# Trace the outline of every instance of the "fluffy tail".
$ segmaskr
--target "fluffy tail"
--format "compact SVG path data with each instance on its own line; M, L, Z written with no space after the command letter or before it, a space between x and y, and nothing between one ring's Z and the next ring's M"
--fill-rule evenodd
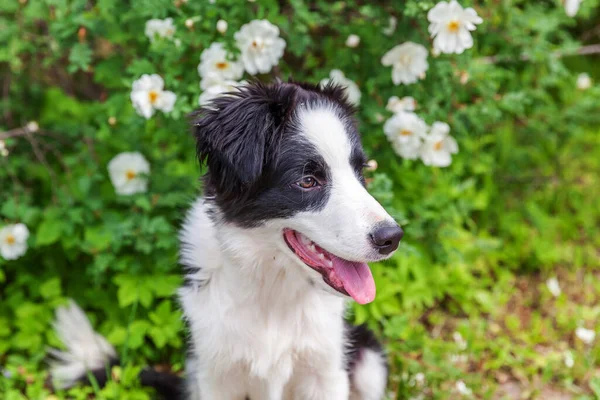
M112 367L119 364L119 359L115 350L104 337L95 332L84 312L71 300L68 305L57 309L54 328L67 350L62 351L52 348L49 353L55 358L50 364L51 377L54 386L61 389L68 388L79 382L87 382L89 374L93 375L99 385L103 386L109 378L108 374ZM142 385L153 387L166 399L183 399L183 379L175 375L158 372L146 367L139 376Z

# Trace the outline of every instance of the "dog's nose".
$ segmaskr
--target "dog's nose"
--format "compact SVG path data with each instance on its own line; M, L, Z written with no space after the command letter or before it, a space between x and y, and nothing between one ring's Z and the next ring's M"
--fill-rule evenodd
M386 255L391 253L397 249L400 241L402 238L404 233L400 226L394 224L392 225L388 225L380 226L373 231L370 235L370 239L373 244L378 250L380 254L384 254Z

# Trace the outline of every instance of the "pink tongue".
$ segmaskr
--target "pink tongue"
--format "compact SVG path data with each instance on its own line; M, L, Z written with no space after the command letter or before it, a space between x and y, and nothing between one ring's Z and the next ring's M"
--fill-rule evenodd
M343 283L344 288L355 301L360 304L366 304L371 302L374 300L376 293L376 289L372 274L367 264L365 263L347 261L334 256L332 260L335 273Z

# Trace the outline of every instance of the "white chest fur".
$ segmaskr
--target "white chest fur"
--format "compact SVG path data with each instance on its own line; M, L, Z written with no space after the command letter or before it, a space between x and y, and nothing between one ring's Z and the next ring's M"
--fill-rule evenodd
M210 392L205 398L221 398L216 394L220 389L210 390L215 381L228 380L231 391L222 398L243 398L251 394L251 398L282 398L284 391L294 391L290 386L298 374L308 374L323 368L343 371L343 322L344 300L314 287L290 260L272 245L267 237L260 237L260 231L250 235L235 228L224 228L218 233L206 212L206 208L200 199L190 213L182 231L182 263L189 268L199 268L188 276L192 283L179 290L182 306L191 331L192 361L198 386L203 393Z

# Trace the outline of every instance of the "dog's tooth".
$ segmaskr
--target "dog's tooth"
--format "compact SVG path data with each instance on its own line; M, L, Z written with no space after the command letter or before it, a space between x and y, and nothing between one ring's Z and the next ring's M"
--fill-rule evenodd
M315 248L314 244L311 244L308 246L311 251L316 252L316 248Z
M318 256L320 260L324 260L324 254L323 253L319 253L319 255Z
M329 267L333 267L333 262L331 260L327 260L327 266Z
M303 235L300 235L301 242L305 245L308 245L313 243L305 236Z

